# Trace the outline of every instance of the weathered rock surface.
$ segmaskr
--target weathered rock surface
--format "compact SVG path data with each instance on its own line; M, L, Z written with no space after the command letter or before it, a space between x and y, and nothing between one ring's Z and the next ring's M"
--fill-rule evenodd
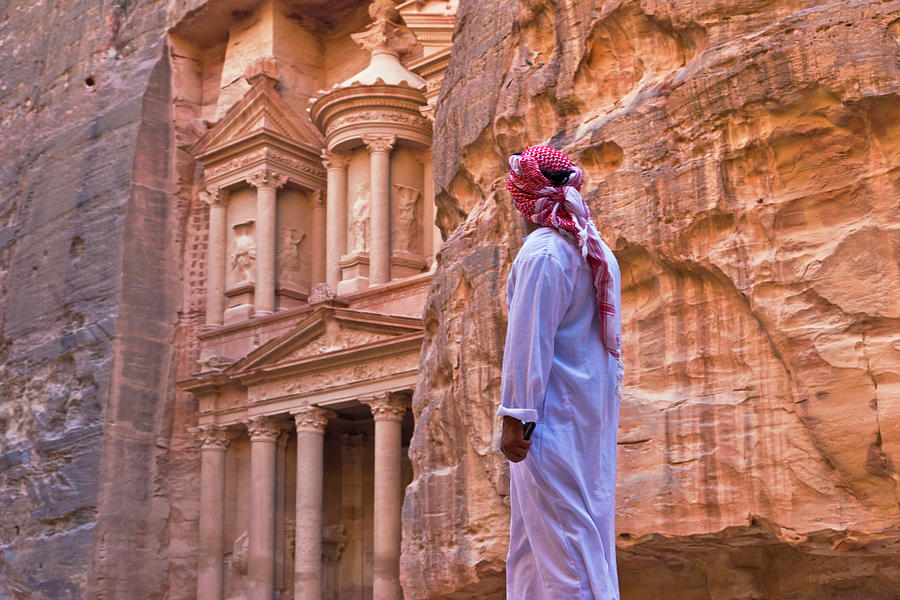
M179 217L171 203L172 106L165 35L167 12L191 8L159 1L69 2L0 3L0 157L0 439L0 597L44 599L99 597L138 598L163 597L167 586L168 452L174 378L171 369L172 343L180 293L175 248Z
M898 596L900 416L900 77L900 2L744 1L473 2L460 5L452 61L441 93L434 145L440 224L449 238L443 247L426 314L427 331L414 407L418 427L410 451L416 476L404 504L403 582L407 598L502 598L508 503L507 467L496 453L500 366L505 326L504 283L523 231L505 189L505 156L527 145L552 142L582 162L595 221L622 264L626 377L621 418L617 511L620 570L624 598L890 598Z

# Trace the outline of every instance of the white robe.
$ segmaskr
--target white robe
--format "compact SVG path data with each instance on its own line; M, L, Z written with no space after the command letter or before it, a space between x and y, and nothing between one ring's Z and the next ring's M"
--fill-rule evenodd
M501 406L498 414L538 423L532 436L533 442L525 461L510 464L510 492L511 510L510 545L507 560L507 599L514 600L619 600L615 555L614 506L619 402L617 392L618 361L609 354L600 338L600 324L590 267L573 242L551 228L543 227L529 234L513 264L507 284L508 326L502 370ZM619 266L606 244L602 245L616 282L615 305L620 310Z

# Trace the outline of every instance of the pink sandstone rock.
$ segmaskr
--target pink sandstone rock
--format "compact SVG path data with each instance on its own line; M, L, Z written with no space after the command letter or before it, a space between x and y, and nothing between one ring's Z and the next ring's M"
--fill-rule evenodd
M438 105L434 147L439 224L449 237L441 252L425 318L427 327L414 406L417 426L410 452L416 475L405 501L402 576L407 599L502 598L508 507L507 464L496 454L500 364L505 327L504 283L524 231L505 191L505 156L527 145L551 142L586 167L585 193L602 234L622 265L626 377L621 415L617 513L618 547L623 598L894 598L898 592L900 412L900 169L900 66L897 62L900 2L545 2L463 2L451 62Z

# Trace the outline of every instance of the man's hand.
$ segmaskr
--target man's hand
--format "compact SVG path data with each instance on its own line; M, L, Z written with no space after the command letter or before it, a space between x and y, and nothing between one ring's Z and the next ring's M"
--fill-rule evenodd
M524 428L523 423L519 420L509 416L504 416L500 446L502 453L512 462L519 462L525 459L532 442L524 439Z

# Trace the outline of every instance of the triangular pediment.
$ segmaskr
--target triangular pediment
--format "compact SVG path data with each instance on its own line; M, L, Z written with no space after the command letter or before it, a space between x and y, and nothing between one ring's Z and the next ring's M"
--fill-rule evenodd
M316 151L323 145L324 141L321 135L307 119L303 119L296 114L275 88L273 79L259 78L241 99L230 108L220 122L214 125L190 150L195 157L209 155L254 136L263 134L282 139L296 145L307 145Z
M310 315L291 330L261 346L227 369L233 375L241 375L257 371L274 371L313 360L332 357L345 359L355 354L364 355L389 345L393 342L421 336L424 328L420 318L325 306L315 309Z

